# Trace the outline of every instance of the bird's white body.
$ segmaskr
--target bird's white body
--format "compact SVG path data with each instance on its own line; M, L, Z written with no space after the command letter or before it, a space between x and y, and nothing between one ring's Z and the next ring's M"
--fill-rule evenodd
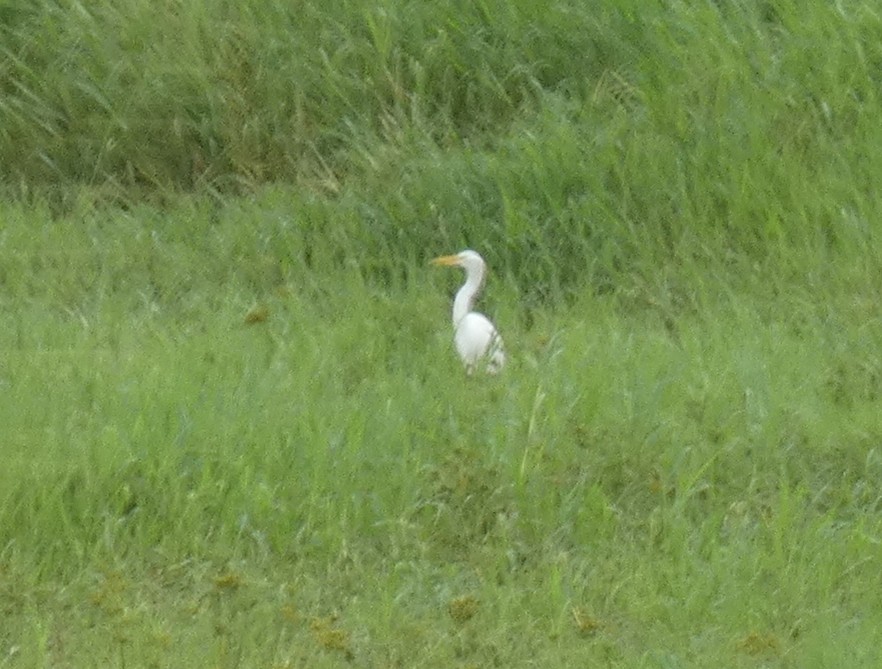
M481 313L470 312L454 328L454 339L456 348L469 374L484 364L488 373L495 374L504 366L505 359L502 339L489 319Z
M504 366L505 358L502 340L492 322L484 315L471 310L474 300L481 288L487 266L479 254L469 249L456 255L439 257L433 260L433 264L462 267L466 273L466 281L457 293L454 300L452 316L455 347L469 374L482 367L488 373L495 374Z

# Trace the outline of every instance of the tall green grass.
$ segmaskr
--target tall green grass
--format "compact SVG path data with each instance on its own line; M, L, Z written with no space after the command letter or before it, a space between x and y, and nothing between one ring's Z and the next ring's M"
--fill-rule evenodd
M866 2L805 8L795 3L675 3L650 7L642 3L487 3L414 7L389 3L372 8L346 3L205 3L184 9L175 3L39 3L5 10L0 150L4 184L27 191L42 185L85 183L125 200L152 190L210 188L227 192L266 183L293 181L324 194L374 188L402 190L393 223L423 239L425 220L472 211L472 217L498 222L493 243L515 246L523 257L526 246L566 232L597 250L624 238L636 245L674 249L688 236L713 245L719 239L740 249L838 239L841 229L868 220L865 199L879 170L880 17ZM446 178L463 164L436 159L466 146L466 171L478 170L482 178L463 193L479 206L450 206L414 191L439 185L421 172L443 170L443 193L458 197L463 186ZM444 206L435 213L414 210L424 203ZM811 197L820 188L828 197Z
M401 3L148 3L43 2L0 6L0 313L0 438L0 665L425 666L878 666L880 523L882 340L877 314L882 282L878 232L880 15L871 3L496 3L417 5ZM467 246L481 250L492 269L480 307L494 317L505 339L511 364L499 378L465 378L452 347L448 313L459 277L427 267L429 257Z
M875 180L882 169L879 125L880 18L869 4L802 6L792 3L679 3L650 7L642 3L487 3L414 7L389 3L371 8L348 4L202 3L193 7L135 1L91 4L46 2L4 10L0 114L0 179L9 193L61 202L60 211L75 209L73 190L86 186L97 200L126 203L183 190L245 194L268 184L295 184L297 200L315 219L298 222L362 248L365 259L392 252L412 260L430 247L466 243L488 249L496 269L515 272L546 297L587 281L608 290L624 269L701 256L713 267L734 256L785 266L793 252L823 255L844 248L874 246Z

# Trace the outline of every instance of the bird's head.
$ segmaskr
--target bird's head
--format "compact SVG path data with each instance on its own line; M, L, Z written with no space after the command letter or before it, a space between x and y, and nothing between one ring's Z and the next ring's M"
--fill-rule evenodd
M432 260L431 264L438 266L454 266L463 268L468 274L483 275L485 264L483 258L476 252L472 250L465 250L457 254L438 257Z

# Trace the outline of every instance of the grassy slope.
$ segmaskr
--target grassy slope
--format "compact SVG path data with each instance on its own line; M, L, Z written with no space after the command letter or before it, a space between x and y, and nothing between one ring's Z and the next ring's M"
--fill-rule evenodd
M5 466L0 471L0 652L9 665L299 666L375 665L844 666L878 666L880 528L880 373L878 206L873 184L880 173L877 15L859 3L849 13L785 4L726 15L694 3L673 3L670 13L610 2L591 15L560 3L539 18L513 3L475 5L474 15L450 16L444 9L368 11L339 2L331 20L313 7L296 51L283 8L162 13L178 32L158 29L153 5L133 2L108 8L9 14L0 136L4 183L23 197L2 205L0 383ZM462 378L449 340L447 313L456 278L424 266L429 256L468 244L484 249L495 269L483 304L503 329L513 364L490 382ZM166 207L136 204L138 194L171 184L198 184L216 196L167 197ZM216 197L220 189L277 179L295 185L255 188L247 198ZM180 34L187 67L160 35ZM269 309L266 322L243 322L255 304ZM821 62L808 47L838 44ZM157 75L126 79L135 64ZM128 204L115 210L100 203L109 195Z

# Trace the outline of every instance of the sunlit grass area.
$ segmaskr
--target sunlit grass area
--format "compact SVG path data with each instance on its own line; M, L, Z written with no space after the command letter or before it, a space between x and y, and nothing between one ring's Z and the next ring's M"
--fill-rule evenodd
M753 3L479 3L469 7L330 3L148 4L132 1L0 6L0 313L0 619L0 666L351 666L877 667L882 556L882 349L879 208L881 16L872 4ZM428 259L470 247L482 252L491 270L479 303L505 338L509 364L497 378L467 377L453 348L449 306L461 276L429 268Z
M511 346L511 364L498 379L466 378L453 351L448 328L449 280L418 264L405 284L392 288L364 279L358 267L319 274L266 261L261 245L236 240L270 239L285 226L255 203L250 227L239 225L240 205L218 212L215 223L196 210L78 217L68 222L31 221L26 233L42 240L6 253L4 265L23 278L28 267L41 266L4 306L3 420L6 445L2 504L5 649L24 664L64 662L208 662L219 666L360 663L567 663L574 660L627 665L782 662L827 666L845 655L868 667L879 659L872 632L879 620L880 499L879 330L866 319L873 287L842 295L838 287L819 296L789 282L772 291L736 279L737 292L718 282L701 286L696 308L665 306L658 287L651 302L635 296L637 288L583 297L566 306L522 306L515 281L495 277L487 297ZM194 242L178 241L185 220Z

